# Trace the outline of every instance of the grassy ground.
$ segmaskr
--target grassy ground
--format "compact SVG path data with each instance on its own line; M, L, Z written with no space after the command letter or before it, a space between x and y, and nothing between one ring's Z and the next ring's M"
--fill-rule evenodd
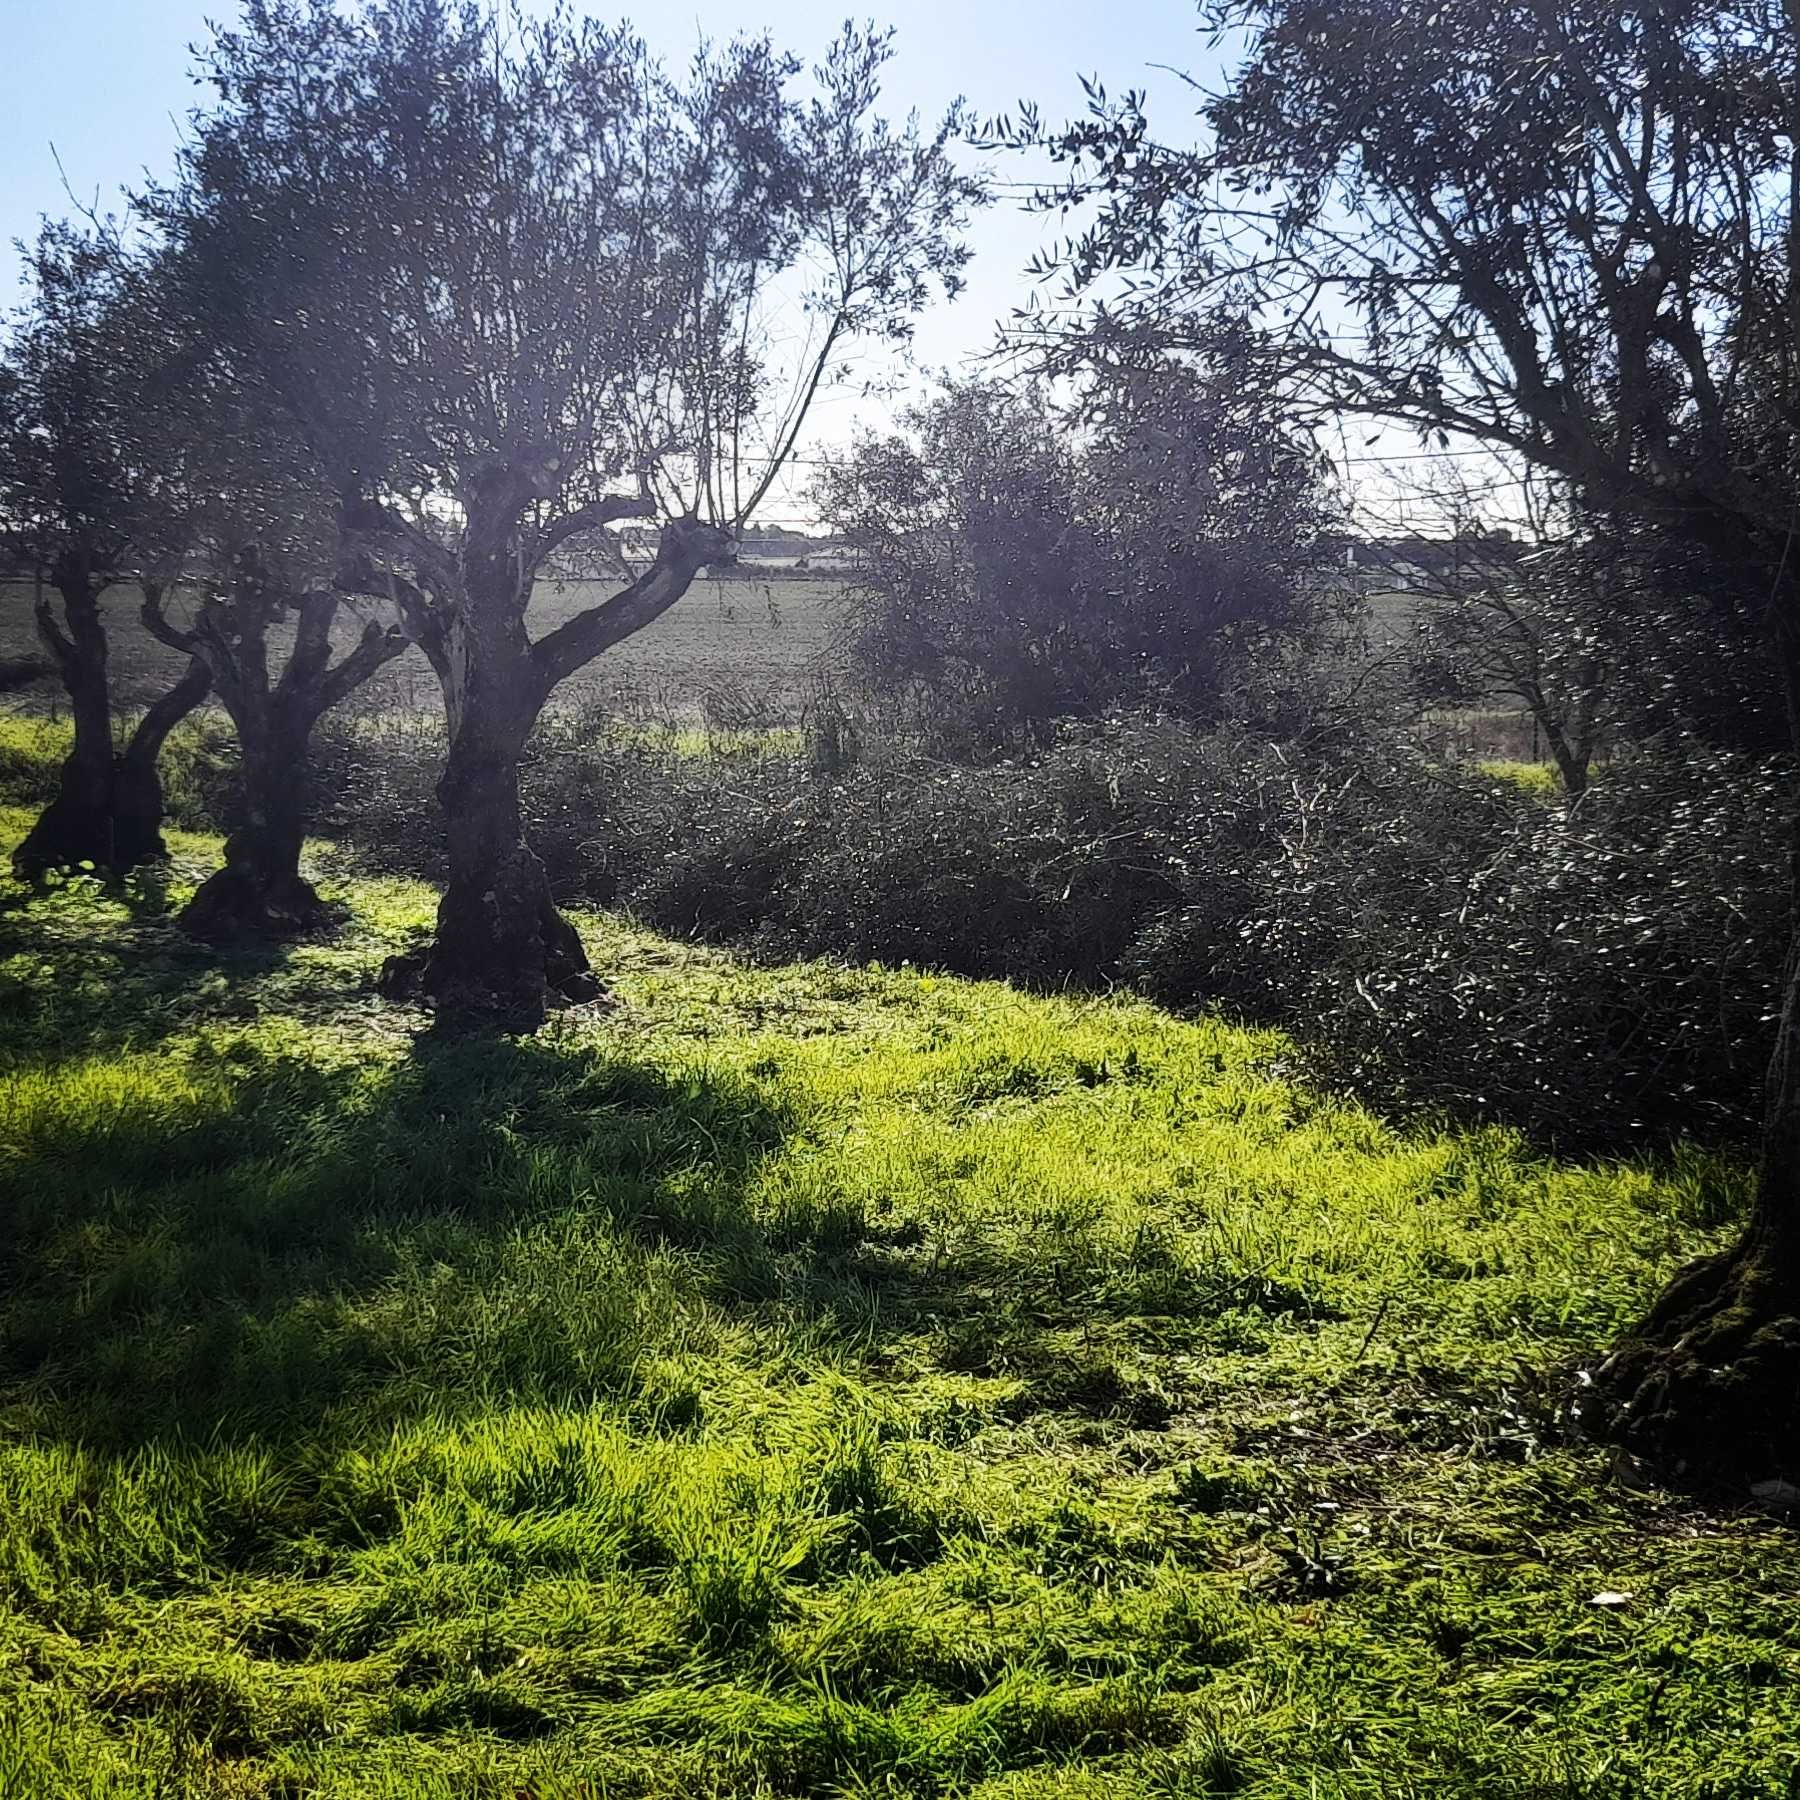
M1743 1196L1735 1170L1693 1158L1661 1171L1535 1162L1505 1135L1414 1136L1284 1081L1282 1040L1116 1001L1025 999L1000 986L819 965L762 972L595 917L580 922L621 1005L520 1040L450 1036L370 995L373 968L429 919L430 893L322 867L346 914L333 940L222 961L176 935L167 912L217 845L181 836L170 883L0 901L0 1795L970 1795L986 1800L1483 1796L1776 1798L1800 1783L1800 1546L1783 1526L1644 1489L1556 1429L1562 1374L1627 1319L1676 1260L1715 1241Z
M1553 797L1563 792L1556 767L1553 763L1511 759L1485 759L1476 764L1480 770L1498 780L1509 782L1530 793Z

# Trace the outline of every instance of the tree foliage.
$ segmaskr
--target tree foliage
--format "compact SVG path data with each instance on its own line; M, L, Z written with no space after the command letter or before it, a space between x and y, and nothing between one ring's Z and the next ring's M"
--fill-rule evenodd
M597 989L578 938L556 912L518 817L517 760L543 706L561 680L678 602L702 567L735 554L734 536L768 493L849 340L903 340L932 286L955 290L965 254L959 230L981 191L950 159L955 108L934 133L889 127L874 112L887 38L846 26L797 100L798 62L758 37L700 50L685 71L668 72L626 28L428 0L374 0L357 10L252 2L240 30L220 34L205 59L216 103L199 118L178 179L146 202L239 386L302 447L357 550L355 581L390 596L442 684L451 745L442 785L452 870L434 950L391 971L394 986L489 997L532 1016L552 997L591 998ZM585 546L618 574L618 591L534 640L526 616L545 559ZM783 358L768 318L769 291L784 284L815 327L799 356ZM605 544L605 528L628 518L658 521L655 557L635 570Z
M1396 7L1373 0L1231 0L1206 9L1210 25L1249 34L1249 55L1226 93L1205 99L1200 147L1170 146L1154 136L1142 95L1096 96L1090 118L1050 131L1031 113L1009 135L1035 138L1068 163L1072 187L1105 195L1096 225L1064 248L1075 280L1151 262L1157 272L1108 322L1228 342L1315 416L1369 415L1504 446L1578 484L1590 501L1710 504L1786 530L1794 379L1786 200L1794 104L1789 25L1779 5L1527 0L1498 9L1470 0Z
M1072 404L1055 405L1042 390L966 382L905 415L902 431L867 438L822 474L814 494L824 520L855 552L853 654L870 686L917 683L933 706L958 712L970 726L1001 736L1020 726L1037 735L1055 718L1153 702L1197 718L1216 715L1225 682L1250 659L1304 634L1318 607L1315 587L1330 502L1316 463L1291 436L1194 370L1161 358L1135 367L1108 366L1086 381Z
M103 597L108 589L165 563L179 551L180 524L165 476L164 445L183 431L188 358L145 261L126 254L112 224L95 220L89 228L47 225L32 251L30 297L15 323L0 368L0 551L33 580L35 626L69 698L76 734L55 796L13 855L14 870L34 880L49 869L86 866L117 874L161 854L162 797L155 764L167 732L207 693L207 672L196 664L152 704L120 751L115 750Z

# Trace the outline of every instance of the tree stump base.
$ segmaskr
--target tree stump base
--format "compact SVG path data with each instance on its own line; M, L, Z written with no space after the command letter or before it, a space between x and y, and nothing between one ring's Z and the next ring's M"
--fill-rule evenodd
M330 923L330 913L310 883L297 874L263 878L247 870L226 865L209 876L180 914L178 924L190 935L216 943L248 939L277 940L316 933Z
M1581 1413L1591 1429L1634 1453L1681 1485L1722 1491L1800 1475L1800 1317L1792 1310L1792 1284L1782 1282L1753 1237L1733 1249L1692 1264L1677 1275L1647 1315L1596 1372L1594 1389Z
M523 1031L537 1030L552 1013L584 1006L606 1008L617 1002L589 967L568 971L559 982L519 975L504 983L449 965L435 943L413 951L396 954L385 959L375 983L378 994L394 1003L424 1005L441 1015L491 1019Z
M79 804L60 794L45 807L24 839L14 849L11 860L15 878L36 884L50 871L91 868L102 877L122 872L117 861L113 818L106 808Z
M452 881L439 904L435 937L428 946L388 958L377 979L377 991L389 999L433 1006L440 1014L459 1013L497 1017L522 1030L537 1030L553 1011L611 1002L606 988L593 971L577 929L557 910L537 858L520 844L480 881Z

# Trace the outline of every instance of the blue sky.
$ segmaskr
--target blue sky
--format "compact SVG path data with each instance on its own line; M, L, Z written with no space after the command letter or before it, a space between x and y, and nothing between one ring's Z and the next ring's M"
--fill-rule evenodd
M230 23L238 0L16 0L5 41L11 59L6 154L0 160L0 303L11 305L20 266L11 243L34 235L40 216L71 211L57 160L83 204L113 205L122 185L169 168L185 115L207 95L191 79L189 46L207 35L208 16ZM1111 90L1146 87L1160 132L1174 139L1187 131L1197 97L1170 69L1184 69L1212 88L1225 74L1185 1L1105 0L891 0L875 19L897 25L896 55L888 70L884 110L933 117L960 94L981 117L1015 109L1021 96L1037 100L1049 120L1079 114L1086 104L1079 77L1097 73ZM923 369L956 368L992 344L994 328L1028 293L1025 263L1056 226L1004 199L976 221L969 288L953 307L937 306L920 324L916 353ZM810 59L822 49L846 17L846 0L767 0L754 15L738 0L692 0L681 6L592 7L607 17L628 16L665 58L681 59L703 35L717 39L766 26L778 43ZM888 408L844 391L821 396L803 450L844 440L857 425L883 422ZM795 469L764 516L805 514L806 471ZM996 178L1020 182L1039 171L1015 157L991 162ZM1402 434L1383 434L1377 455L1417 450Z
M208 15L229 22L235 0L37 0L9 22L8 145L0 170L0 239L9 290L19 268L11 243L34 234L39 216L70 211L57 156L75 195L106 210L124 183L169 167L184 115L206 95L191 82L188 46L206 35ZM1181 4L1093 4L1062 0L914 0L873 16L899 27L884 103L895 114L916 107L929 118L960 93L983 116L1014 109L1021 95L1038 100L1052 119L1081 111L1080 74L1099 73L1111 89L1145 85L1163 98L1165 120L1191 108L1192 96L1158 62L1204 71L1210 63L1191 8ZM939 308L921 325L918 354L927 367L951 365L990 342L994 322L1022 300L1027 284L1020 271L1051 226L1004 203L977 222L969 290L954 308ZM768 28L777 42L809 57L821 49L845 19L845 0L768 0L756 11L717 0L688 5L592 9L614 18L622 10L667 58L680 58L704 35L723 39L744 28ZM995 174L1017 180L1030 172L1012 159L998 159Z

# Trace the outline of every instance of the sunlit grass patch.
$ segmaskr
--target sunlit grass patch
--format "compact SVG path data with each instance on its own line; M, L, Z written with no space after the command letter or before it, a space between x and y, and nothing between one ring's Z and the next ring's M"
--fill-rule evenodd
M739 727L636 722L628 719L607 719L598 729L609 741L682 757L786 757L798 753L805 745L805 732L792 726ZM565 722L554 721L550 729L569 728Z
M1560 791L1560 781L1554 763L1505 759L1486 759L1476 765L1482 773L1495 779L1507 782L1529 793L1551 797Z
M19 805L45 801L53 791L56 771L73 742L72 726L66 719L0 710L0 802Z
M533 1040L447 1035L371 993L380 958L430 921L430 890L318 863L342 924L321 940L225 960L182 941L168 913L218 846L183 838L164 887L68 885L0 911L0 1793L1090 1796L1785 1795L1800 1727L1800 1556L1782 1528L1633 1489L1559 1424L1564 1384L1684 1256L1717 1241L1742 1204L1742 1170L1694 1152L1664 1166L1552 1164L1506 1133L1408 1130L1290 1080L1284 1040L1123 1000L1049 999L897 969L750 966L598 917L580 921L617 1009L561 1016Z

